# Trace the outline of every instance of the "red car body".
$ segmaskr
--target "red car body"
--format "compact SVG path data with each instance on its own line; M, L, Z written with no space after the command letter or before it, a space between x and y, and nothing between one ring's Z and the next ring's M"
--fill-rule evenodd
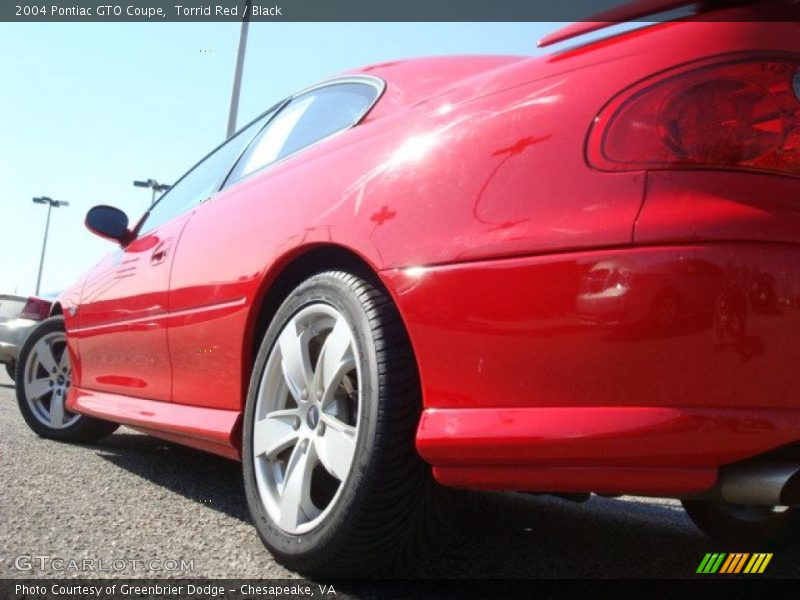
M800 27L786 6L730 9L649 27L540 57L446 57L385 63L351 73L383 79L386 91L361 123L223 190L186 213L110 254L60 297L54 311L65 316L74 380L67 409L132 426L148 433L233 458L240 457L242 413L255 350L277 301L298 274L355 260L377 274L396 303L409 334L420 373L424 408L415 443L439 482L453 486L495 489L684 495L712 488L720 466L800 442L800 372L795 363L800 347L800 179L784 165L622 165L598 156L597 131L609 125L608 112L656 76L743 62L799 60ZM605 309L598 294L586 310L587 278L617 263L620 276L604 278L627 299ZM665 328L652 325L661 280L678 307ZM800 130L785 130L784 147L795 148ZM616 314L615 318L586 318L588 312Z

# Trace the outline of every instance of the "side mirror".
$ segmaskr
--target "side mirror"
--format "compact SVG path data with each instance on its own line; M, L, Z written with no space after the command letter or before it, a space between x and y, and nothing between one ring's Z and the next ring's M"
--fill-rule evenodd
M93 233L103 238L116 241L122 245L128 244L132 237L132 233L128 228L129 221L127 215L121 210L111 206L103 205L92 207L88 212L85 219L85 226Z

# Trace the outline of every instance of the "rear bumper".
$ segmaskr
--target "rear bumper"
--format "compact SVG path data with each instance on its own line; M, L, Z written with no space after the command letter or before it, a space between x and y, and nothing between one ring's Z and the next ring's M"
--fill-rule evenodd
M458 486L539 491L599 491L613 493L681 494L705 490L714 484L717 467L800 441L800 374L795 358L800 355L800 248L792 245L735 243L630 248L383 272L382 277L398 303L414 347L420 371L425 408L417 436L417 447L442 483ZM668 326L642 319L603 322L587 321L581 298L587 275L600 263L612 266L616 260L630 273L628 299L643 304L629 308L638 315L659 314L652 304L662 297L657 282L669 281L669 292L685 307ZM766 309L757 299L766 284L776 302Z
M29 319L14 319L12 320L0 322L0 363L8 363L16 360L22 345L32 328L36 326L37 322Z
M428 409L423 414L417 437L417 446L421 455L434 466L437 479L442 483L457 487L551 491L591 491L605 493L625 493L677 495L705 491L715 484L718 466L800 440L800 410L741 410L638 407L572 407L567 408L461 409Z

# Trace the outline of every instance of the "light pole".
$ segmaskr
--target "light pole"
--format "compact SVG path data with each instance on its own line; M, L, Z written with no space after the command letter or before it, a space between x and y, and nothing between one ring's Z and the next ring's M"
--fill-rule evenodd
M152 188L151 208L155 202L157 192L164 192L170 189L171 186L167 184L162 184L157 181L153 179L148 179L145 181L136 180L132 183L137 187Z
M31 200L38 204L48 204L48 209L46 223L42 248L37 279L35 294L38 295L40 291L40 286L42 274L48 236L51 212L52 208L55 207L67 206L70 204L66 201L54 200L48 197L36 197Z
M247 39L248 27L250 18L251 6L251 0L247 0L245 6L245 12L240 31L240 36L234 75L226 138L230 138L235 132L238 113L239 100L243 68Z

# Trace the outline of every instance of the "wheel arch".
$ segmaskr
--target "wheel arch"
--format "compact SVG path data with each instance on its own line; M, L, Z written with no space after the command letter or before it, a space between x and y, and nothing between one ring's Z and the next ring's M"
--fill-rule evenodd
M258 351L258 347L274 315L287 296L304 280L318 273L331 270L341 270L364 276L385 291L394 300L393 296L377 274L378 268L362 255L347 247L336 244L314 244L296 250L278 260L264 275L249 312L242 350L243 356L243 390L242 407L245 399L253 364Z
M399 308L391 291L387 289L377 273L378 269L363 256L349 248L338 244L315 244L297 249L278 260L264 274L249 312L242 349L242 388L241 409L243 412L253 366L259 345L279 307L289 294L304 280L318 273L331 270L342 270L368 277L373 284L384 290L394 303L399 313ZM243 415L242 411L232 432L233 446L241 449L242 439Z

